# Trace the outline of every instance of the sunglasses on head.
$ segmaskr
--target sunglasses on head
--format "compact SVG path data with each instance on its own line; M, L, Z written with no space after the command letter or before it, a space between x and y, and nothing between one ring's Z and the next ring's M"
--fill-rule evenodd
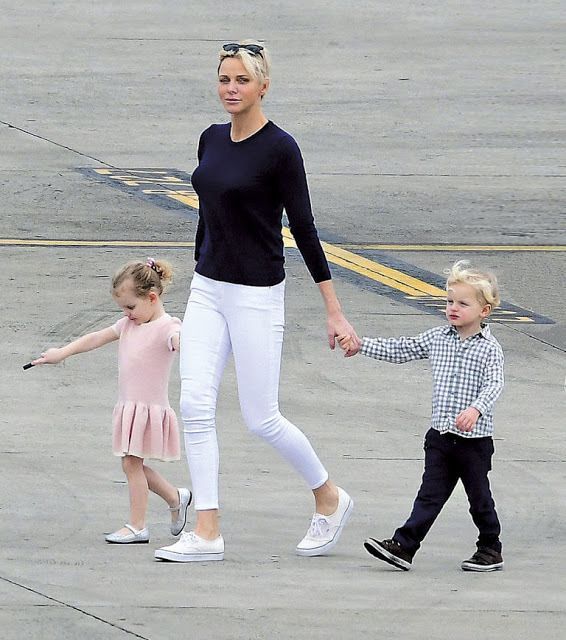
M227 43L222 46L223 50L230 53L235 54L241 49L243 49L255 56L259 55L259 56L263 57L262 52L264 48L262 46L254 44Z

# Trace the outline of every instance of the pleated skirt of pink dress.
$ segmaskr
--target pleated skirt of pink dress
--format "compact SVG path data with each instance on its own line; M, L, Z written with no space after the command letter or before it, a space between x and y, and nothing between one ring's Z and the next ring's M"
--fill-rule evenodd
M116 403L113 413L113 454L122 457L126 455L130 455L146 459L156 459L164 461L180 460L180 438L177 418L173 408L154 404L146 404L139 402L128 401Z

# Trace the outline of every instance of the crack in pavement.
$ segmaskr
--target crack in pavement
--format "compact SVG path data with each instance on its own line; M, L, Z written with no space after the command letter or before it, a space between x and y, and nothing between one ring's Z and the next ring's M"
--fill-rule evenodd
M108 625L114 628L124 632L133 637L138 638L141 640L150 640L150 639L118 625L78 607L52 597L35 589L19 583L4 576L0 576L0 579L7 583L25 590L48 600L62 606L77 612L81 614Z

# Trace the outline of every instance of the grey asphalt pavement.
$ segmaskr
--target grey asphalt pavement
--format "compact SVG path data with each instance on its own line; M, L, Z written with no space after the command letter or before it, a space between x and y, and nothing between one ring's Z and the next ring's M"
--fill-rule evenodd
M563 293L566 258L563 26L562 2L551 0L484 2L230 2L30 2L0 2L0 256L7 292L1 305L2 413L0 420L0 626L2 639L212 638L216 640L358 638L429 640L563 639L566 622L566 582L560 560L566 555L566 457L563 440L566 393L566 306ZM71 359L61 366L22 371L22 365L42 350L111 323L120 315L109 294L109 276L124 261L151 255L167 257L175 267L177 279L165 299L168 312L182 317L193 266L192 249L174 244L194 240L196 217L188 208L170 207L84 175L83 168L194 168L198 135L209 123L226 120L215 97L216 52L222 42L249 36L265 39L274 57L272 88L265 104L267 115L294 135L303 149L320 237L380 263L387 257L436 274L463 256L498 273L505 301L552 319L551 324L497 323L493 329L506 354L506 389L497 406L493 489L503 525L505 571L482 575L461 572L459 565L474 549L475 533L462 489L458 488L427 538L410 572L404 574L374 560L361 547L366 536L388 537L407 516L422 473L422 439L428 425L431 384L427 362L396 366L357 357L346 360L325 346L323 308L296 250L287 250L287 328L281 386L282 411L307 433L333 477L356 501L354 516L332 556L300 559L293 550L309 524L313 503L301 481L262 443L247 434L239 414L233 369L229 366L223 384L218 418L221 453L222 528L226 543L226 561L195 566L154 562L153 549L170 543L167 510L153 497L148 510L151 544L124 548L105 544L103 534L121 525L127 513L127 488L118 462L110 453L110 417L116 391L116 345ZM335 265L334 282L349 319L363 335L415 334L443 320L384 292L375 282ZM158 466L178 487L189 483L185 461ZM439 247L425 250L422 245L515 245L515 251ZM174 371L170 400L177 407L179 380ZM173 243L167 247L142 247L141 241ZM405 245L391 250L371 248L376 244ZM131 242L129 246L101 245L102 241Z

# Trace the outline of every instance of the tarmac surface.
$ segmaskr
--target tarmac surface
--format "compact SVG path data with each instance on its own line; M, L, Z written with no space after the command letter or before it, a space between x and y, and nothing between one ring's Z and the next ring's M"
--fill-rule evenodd
M2 639L128 638L295 639L563 639L566 625L566 581L561 561L566 556L566 459L563 436L566 407L566 304L563 297L566 254L564 101L565 95L563 5L557 1L511 2L296 2L42 2L1 3L0 40L0 256L7 292L0 309L2 340L0 507L0 626ZM422 439L429 422L431 382L426 361L397 366L357 357L346 360L326 347L322 303L296 250L287 250L287 328L281 384L281 408L308 435L333 477L355 500L354 516L333 554L323 558L299 558L293 551L309 524L313 503L301 480L265 445L247 433L240 417L232 366L226 372L218 407L225 562L184 565L154 562L153 549L170 543L167 511L156 497L149 500L150 545L107 546L102 535L122 525L127 513L127 489L118 461L110 453L110 416L116 392L116 345L70 359L63 365L22 371L22 365L44 349L110 324L120 316L109 294L109 276L125 261L150 255L168 258L176 269L175 283L165 298L167 311L182 317L193 267L192 248L197 217L190 207L121 185L119 190L94 169L194 169L198 134L212 122L226 121L215 95L216 52L222 42L251 36L265 40L274 57L272 88L264 106L269 117L296 136L304 155L320 237L370 261L440 278L452 261L463 257L497 272L505 301L553 322L495 322L493 329L506 354L506 388L496 407L496 453L491 480L503 529L505 571L483 575L461 572L459 563L472 554L476 533L459 486L406 574L374 560L361 546L366 536L388 537L408 514L422 474ZM413 335L443 321L441 316L353 269L333 265L334 282L347 315L361 335ZM188 485L185 460L156 466L177 486ZM170 390L172 405L178 406L178 374L174 370Z

